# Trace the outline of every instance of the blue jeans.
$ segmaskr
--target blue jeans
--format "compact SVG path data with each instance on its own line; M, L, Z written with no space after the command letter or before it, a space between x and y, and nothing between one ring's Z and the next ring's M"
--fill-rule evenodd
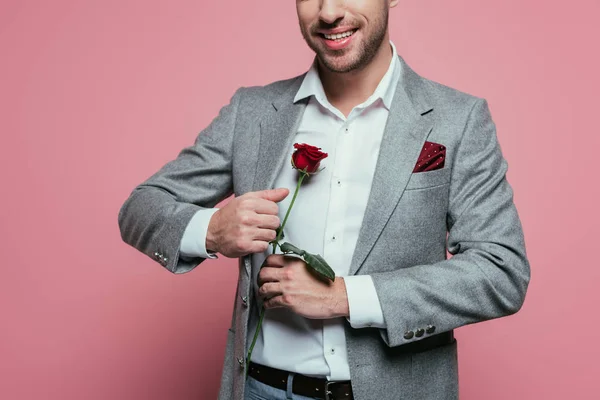
M281 390L265 384L249 376L246 381L245 390L245 400L313 400L316 398L302 396L292 393L292 385L294 373L290 373L288 377L287 390Z

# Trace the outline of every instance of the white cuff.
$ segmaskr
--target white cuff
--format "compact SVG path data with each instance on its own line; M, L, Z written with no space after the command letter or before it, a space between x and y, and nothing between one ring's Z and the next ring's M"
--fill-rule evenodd
M190 220L183 234L180 245L180 255L189 258L196 258L196 257L217 259L217 256L215 252L208 252L206 248L206 239L209 223L212 216L219 208L206 208L196 212Z
M353 328L362 328L369 327L386 328L386 326L377 293L374 285L371 276L367 275L354 275L343 277L346 286L349 308L349 316L347 320Z

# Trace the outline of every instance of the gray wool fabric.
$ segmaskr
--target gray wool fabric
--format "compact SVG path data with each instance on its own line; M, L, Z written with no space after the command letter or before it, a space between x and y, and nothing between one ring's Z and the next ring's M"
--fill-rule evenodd
M466 325L514 314L522 307L530 277L521 224L514 204L512 190L506 179L507 164L502 155L487 101L421 77L399 56L403 74L396 90L386 126L365 214L350 267L350 273L371 275L378 294L387 328L353 328L346 323L346 337L353 392L356 400L387 399L458 399L457 341L420 351L410 351L411 344ZM133 190L122 206L118 218L122 240L177 274L189 272L203 262L203 258L185 259L179 256L180 240L190 219L198 209L213 207L228 196L271 188L291 146L307 101L292 103L303 77L301 76L260 87L239 88L211 124L198 135L194 144L183 149L178 156ZM252 293L250 255L239 258L239 276L231 326L229 330L219 400L243 400L246 351L258 319L258 309ZM425 140L446 146L445 168L426 172L412 173ZM428 332L421 336L406 334L428 328Z

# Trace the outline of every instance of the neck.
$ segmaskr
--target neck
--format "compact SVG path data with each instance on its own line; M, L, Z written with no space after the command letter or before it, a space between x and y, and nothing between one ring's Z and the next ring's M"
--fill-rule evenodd
M330 103L347 116L356 105L360 104L373 94L379 83L389 68L393 52L390 44L387 33L384 41L371 61L363 67L349 72L343 73L334 72L324 67L318 61L318 69L325 93Z

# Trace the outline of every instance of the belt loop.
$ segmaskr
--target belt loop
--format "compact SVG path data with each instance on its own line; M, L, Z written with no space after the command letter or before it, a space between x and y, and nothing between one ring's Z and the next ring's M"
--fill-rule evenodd
M292 372L289 372L287 379L286 398L288 400L292 400L293 398L293 383L294 375L296 375Z

